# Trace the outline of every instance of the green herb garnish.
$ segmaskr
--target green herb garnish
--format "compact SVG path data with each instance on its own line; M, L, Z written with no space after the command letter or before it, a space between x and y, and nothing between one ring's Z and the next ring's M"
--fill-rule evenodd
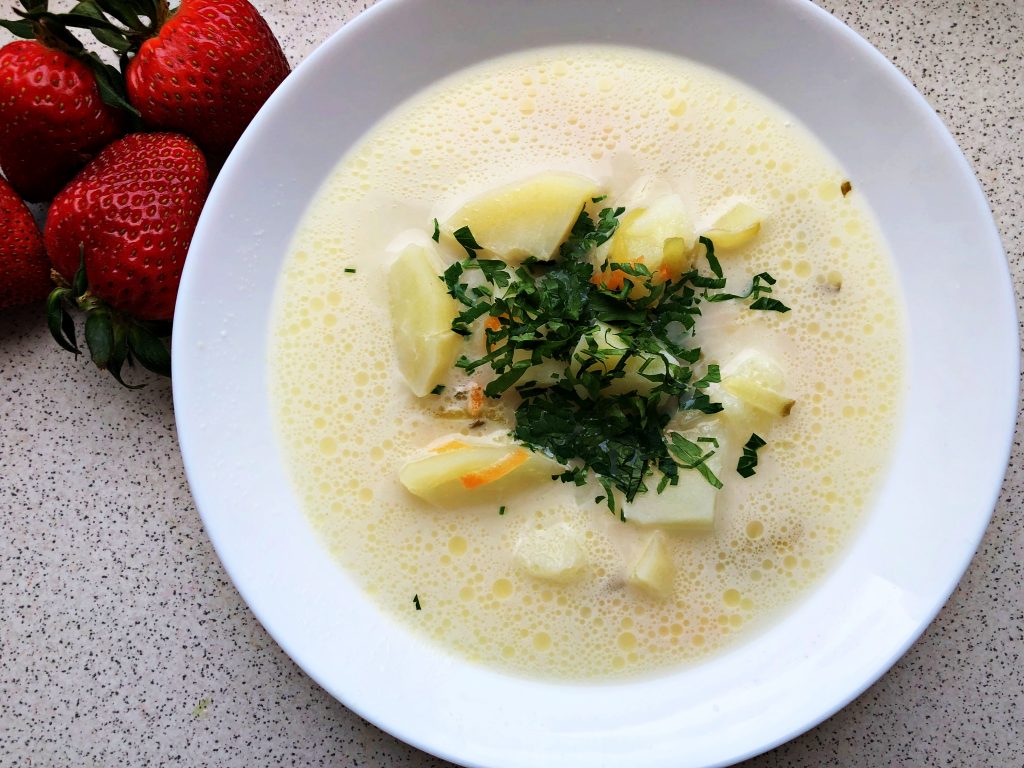
M464 226L454 231L453 235L456 240L466 251L469 258L472 259L476 257L475 251L482 250L482 246L478 244L468 226Z
M505 514L506 510L506 506L503 505L499 507L499 515L503 516Z
M438 219L434 218L433 221L433 231L432 238L435 243L439 242L440 236L440 231Z
M745 478L749 478L755 474L758 461L757 450L766 445L765 441L755 433L753 433L743 448L742 454L738 461L737 468L737 473Z
M704 439L696 442L689 440L678 433L670 433L670 451L678 462L681 468L697 470L712 486L719 489L724 485L707 464L708 459L715 454L715 450L705 450L699 443L708 441ZM718 448L717 441L713 443L714 448Z
M444 391L446 387L442 384L438 384L431 390L430 394L435 395L439 395Z
M595 220L584 209L553 262L528 259L516 267L497 260L476 258L480 247L467 226L453 233L469 257L448 267L443 277L449 294L464 307L451 325L454 332L469 336L482 318L486 353L475 359L462 355L455 365L469 374L486 366L494 375L483 391L491 399L514 391L519 399L512 436L523 444L571 467L554 479L583 485L592 472L605 492L596 498L625 519L615 492L628 502L647 490L650 476L657 472L657 492L678 483L680 470L695 470L717 489L723 484L706 463L718 447L703 440L693 442L667 429L673 416L682 410L713 414L723 409L705 390L722 379L717 364L701 365L701 350L691 344L702 301L753 300L752 308L789 311L781 302L767 297L776 281L767 272L757 275L745 294L723 293L726 282L711 239L699 238L710 275L694 267L677 278L657 281L643 264L604 264L596 274L590 258L594 250L614 235L624 208L603 208ZM533 372L542 362L546 365L543 380Z
M423 609L422 608L418 594L416 594L413 599L413 603L415 607L415 610L419 611Z
M788 307L778 300L766 298L767 295L771 294L776 281L769 273L764 272L754 276L750 287L746 293L742 294L719 293L715 294L708 294L704 297L707 301L714 302L737 300L754 299L749 308L759 310L768 310L783 313L790 311ZM719 288L724 287L724 279L720 279L721 285L703 286L711 288ZM714 259L713 246L708 250L709 260ZM703 244L711 244L707 238L701 237L699 241Z

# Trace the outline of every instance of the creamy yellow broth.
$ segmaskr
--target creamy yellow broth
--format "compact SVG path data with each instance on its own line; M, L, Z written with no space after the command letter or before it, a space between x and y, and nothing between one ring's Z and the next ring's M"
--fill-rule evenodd
M856 531L883 478L898 416L903 382L904 330L896 280L880 237L856 188L844 198L842 168L797 122L758 94L714 71L671 57L619 48L567 47L505 57L449 78L396 109L345 156L310 207L282 271L272 326L271 387L278 434L298 498L326 546L384 610L458 655L517 673L550 677L597 678L638 674L705 658L774 621L832 567ZM534 494L508 497L504 516L492 505L441 511L410 495L398 484L397 469L431 440L455 430L470 433L470 419L440 419L409 393L396 368L385 281L390 249L480 192L543 170L577 171L621 196L643 179L682 195L700 230L740 199L767 213L755 243L722 259L733 292L744 290L753 274L766 270L779 279L774 295L793 308L786 316L722 304L701 323L698 339L709 359L724 363L744 349L757 348L773 355L786 373L786 392L798 401L790 416L771 425L756 477L741 479L727 462L714 533L667 535L677 572L671 599L656 599L625 583L626 570L644 535L568 484L544 482ZM564 521L584 528L588 567L580 582L561 586L532 578L517 569L511 553L522 533Z

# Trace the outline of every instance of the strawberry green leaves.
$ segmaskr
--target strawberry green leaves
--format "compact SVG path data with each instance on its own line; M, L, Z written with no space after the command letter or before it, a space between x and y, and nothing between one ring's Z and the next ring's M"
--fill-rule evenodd
M58 287L51 292L47 301L47 314L48 326L52 336L62 348L76 355L81 353L78 347L74 319L66 307L73 302L75 296L83 296L87 288L87 283L83 250L80 257L81 261L71 287Z
M36 35L36 30L32 22L26 18L22 18L14 21L0 20L0 27L3 27L16 36L23 39L35 39ZM21 5L25 13L30 14L48 11L48 0L21 0ZM17 9L13 9L15 13L21 15L21 11Z
M97 308L87 314L85 325L85 337L92 361L102 370L110 370L114 376L120 380L120 368L126 356L123 332L119 334L120 338L115 340L114 324L109 310L105 308Z
M171 376L171 360L168 348L152 329L150 324L134 323L128 327L128 348L133 357L145 368L160 375Z
M122 55L137 52L143 42L156 34L169 15L168 2L138 2L134 0L82 0L68 13L59 16L65 25L89 29L99 42L109 46Z
M56 288L49 296L47 302L47 314L48 326L51 334L60 347L76 355L81 353L77 345L76 330L74 319L65 306L71 298L73 292L67 288Z
M75 320L71 310L78 309L85 313L85 341L91 360L99 369L108 371L118 383L130 389L138 389L145 385L127 383L121 375L125 365L132 367L136 361L146 369L164 376L171 376L171 356L164 339L169 336L169 324L133 320L119 313L89 293L83 250L82 262L71 286L60 286L52 291L47 301L47 321L51 334L59 346L77 356L81 351L78 345Z
M0 20L0 26L19 38L30 40L35 38L35 33L32 23L24 19L14 20Z

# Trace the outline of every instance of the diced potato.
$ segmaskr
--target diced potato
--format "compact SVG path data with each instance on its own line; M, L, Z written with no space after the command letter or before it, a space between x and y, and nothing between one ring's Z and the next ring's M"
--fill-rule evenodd
M607 263L642 264L652 273L651 281L655 284L680 275L692 266L693 248L695 240L693 223L680 196L672 194L657 199L649 207L631 209L624 215L607 251ZM600 277L606 286L614 290L620 288L628 276L620 270L611 270ZM636 285L630 293L631 298L641 298L647 291L643 285ZM632 278L635 283L639 278Z
M448 294L439 276L443 271L443 266L435 247L414 243L404 248L389 270L388 281L391 315L399 369L412 391L419 397L425 396L446 377L452 367L462 338L451 330L451 325L458 312L458 305Z
M788 416L796 401L762 385L753 379L742 376L734 376L723 380L722 385L725 390L752 406L770 415L780 417Z
M763 215L753 207L745 203L738 203L727 212L716 220L712 226L704 235L712 241L716 249L728 250L738 248L752 241L760 231L763 219Z
M623 355L617 352L627 350L629 345L614 329L604 323L598 322L593 330L581 337L574 350L571 365L572 370L577 373L584 368L594 371L610 372L617 367ZM667 369L665 358L649 353L640 353L630 357L623 366L622 371L623 375L609 383L603 391L612 394L620 394L630 391L646 394L659 383L646 377L663 375ZM665 353L670 363L675 362L673 358Z
M518 566L529 575L541 579L558 582L568 582L581 575L587 564L587 559L580 535L574 528L563 522L544 529L531 531L524 535L517 544L514 557Z
M737 375L752 379L765 387L780 391L785 388L785 374L782 368L774 358L761 350L753 349L746 349L737 355L724 366L723 373L726 377Z
M643 539L639 555L631 565L627 579L628 583L635 585L657 596L664 597L671 593L675 574L675 568L661 533L656 531Z
M745 441L752 432L760 434L769 429L774 418L724 389L721 384L711 386L708 391L713 401L720 402L724 409L720 414L720 419L724 426L728 428L730 436L741 442Z
M718 490L712 485L696 470L680 469L678 484L674 486L669 485L658 495L653 487L633 506L627 507L625 511L627 522L641 526L654 526L668 530L691 531L709 531L713 529ZM705 463L717 477L721 477L722 457L727 448L725 434L714 419L679 434L696 443L700 438L713 438L719 441L718 449L711 443L698 443L706 451L714 449L715 453Z
M553 460L515 444L503 444L453 435L436 442L429 447L429 455L409 461L399 470L399 480L408 491L438 506L447 507L498 500L517 492L534 486L562 472L564 468Z
M576 174L561 172L548 172L492 190L467 203L445 222L448 234L468 225L476 241L483 249L483 254L498 258L510 264L518 264L531 255L540 260L549 260L557 256L559 246L566 238L586 203L598 193L598 185L590 179Z
M544 358L539 362L530 366L517 383L517 387L532 381L538 387L551 386L566 373L567 363L549 358ZM532 353L526 350L517 350L513 355L513 363L520 363L524 361L532 360Z
M737 398L745 404L771 416L783 417L789 414L796 401L781 393L784 386L784 375L777 363L764 353L753 351L746 351L733 365L729 366L731 370L723 377L721 385L723 390Z
M531 382L538 387L548 387L552 386L560 379L564 377L566 370L566 363L555 360L545 360L530 367L519 381L517 385L521 385Z

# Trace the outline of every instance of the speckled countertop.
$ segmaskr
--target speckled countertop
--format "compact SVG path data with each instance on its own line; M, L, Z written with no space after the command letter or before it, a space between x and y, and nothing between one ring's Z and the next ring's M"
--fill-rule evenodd
M375 766L405 768L447 765L391 738L341 706L301 672L261 628L227 578L203 531L182 471L168 383L154 380L142 391L128 392L54 346L37 308L0 315L0 766ZM1018 439L995 516L969 571L936 622L888 674L849 707L807 734L745 765L752 766L1024 766L1024 572L1022 448ZM1024 185L1024 5L1018 0L828 0L819 3L872 42L916 84L951 129L988 194L1018 288L1023 287L1024 219L1019 198ZM256 0L294 65L367 4L350 0Z

